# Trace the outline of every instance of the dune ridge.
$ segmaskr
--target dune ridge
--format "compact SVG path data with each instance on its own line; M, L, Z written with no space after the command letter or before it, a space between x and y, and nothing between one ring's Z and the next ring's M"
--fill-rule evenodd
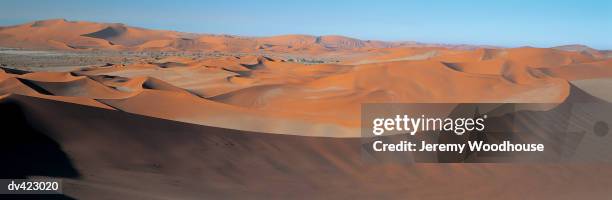
M310 54L329 53L333 54L342 51L352 52L382 48L398 47L441 46L463 49L470 49L478 46L460 45L426 44L414 42L389 42L357 39L338 35L313 36L309 35L285 35L266 37L245 37L239 36L184 33L172 31L154 30L128 26L120 23L100 23L80 21L70 21L63 19L52 19L32 22L13 26L1 27L0 34L5 37L0 38L0 46L36 49L83 50L139 50L169 51L186 50L236 52L256 52L260 51L281 53L285 52L300 52Z
M36 67L7 65L0 59L0 110L4 128L19 131L0 134L0 153L8 165L0 165L2 175L11 178L39 176L63 177L66 198L151 199L287 199L299 194L301 198L362 199L471 199L475 198L542 199L608 199L612 174L609 165L595 164L576 165L561 163L535 165L480 163L441 164L437 162L493 162L514 157L485 154L447 154L439 152L425 155L412 154L401 159L438 164L366 163L361 150L361 104L366 103L450 103L455 106L444 114L450 115L467 103L496 103L495 110L481 111L500 121L522 117L513 127L534 135L516 134L520 139L548 143L554 158L564 158L564 153L588 155L587 159L600 160L612 159L606 150L612 143L602 134L595 133L593 121L611 110L612 52L598 50L582 45L569 45L550 48L504 48L488 46L432 44L362 40L338 35L313 36L300 34L263 37L199 34L140 28L118 23L101 23L53 19L0 28L0 47L10 47L9 53L32 55L40 52L23 50L47 50L62 59L70 57L65 52L87 56L105 52L118 52L133 59L128 63L122 56L110 62L55 69L43 63ZM492 115L514 105L510 103L546 103L544 107L520 109L498 115ZM587 130L571 137L577 144L568 144L564 131L571 125ZM467 135L457 137L441 136L435 139L464 142ZM595 109L579 108L594 103ZM494 134L486 140L500 140Z
M516 165L484 163L476 164L403 164L399 163L379 164L364 164L359 150L360 138L307 137L250 132L189 124L132 114L18 95L13 95L0 100L0 108L13 111L24 118L13 118L8 127L17 127L21 124L40 128L46 136L62 148L56 150L70 157L70 161L59 168L48 169L38 172L22 171L39 175L61 174L61 170L74 169L78 177L68 174L64 181L66 195L79 198L97 196L155 199L160 198L290 198L296 193L302 193L309 198L349 197L359 199L405 197L442 199L453 198L471 198L500 195L499 188L504 187L504 196L509 198L548 197L605 198L608 193L607 187L600 185L610 174L605 165ZM593 101L574 88L571 100ZM487 182L485 186L474 189L472 184ZM39 160L37 164L42 165L51 161ZM1 142L11 142L13 138L7 137ZM452 184L448 184L449 177L456 181ZM560 187L566 192L557 193ZM602 173L589 173L595 170ZM28 169L27 166L15 166Z
M591 57L578 52L536 48L518 48L514 49L486 49L466 50L436 49L437 53L425 59L388 61L389 57L384 57L381 61L362 64L340 63L306 64L282 59L256 55L191 58L173 56L135 64L95 66L69 72L33 72L21 71L17 74L2 72L0 78L15 80L1 82L2 94L11 93L50 98L79 98L79 104L92 105L176 121L241 130L283 134L337 137L359 137L360 104L365 103L385 102L406 103L432 102L449 103L477 103L481 102L504 103L562 103L571 93L571 81L607 77L612 71L609 60ZM420 51L409 51L415 53L430 52L429 48ZM233 123L237 119L244 123Z

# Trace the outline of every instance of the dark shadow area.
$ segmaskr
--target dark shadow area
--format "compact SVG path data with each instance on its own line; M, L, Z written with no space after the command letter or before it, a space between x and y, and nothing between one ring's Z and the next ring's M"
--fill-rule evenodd
M38 92L39 93L47 95L55 95L45 89L31 82L31 81L19 78L16 79L18 80L22 83L34 90Z
M437 153L438 162L443 163L470 162L564 162L574 161L585 163L610 163L612 159L605 156L588 157L589 155L606 154L609 150L608 142L612 141L607 137L609 130L608 124L612 111L612 104L591 95L572 85L568 96L565 101L559 104L548 104L555 107L543 110L536 109L546 104L530 103L515 104L511 103L497 104L471 104L467 103L457 105L449 115L451 119L464 118L476 118L485 114L489 116L486 120L486 126L483 131L468 131L462 135L458 135L451 132L440 132L437 144L466 144L470 141L481 141L485 144L500 144L506 141L516 144L542 144L546 146L546 150L538 153L502 151L471 151L467 150L462 153L451 151ZM478 109L485 107L494 107L494 109L482 114ZM522 106L523 110L517 108Z
M28 71L16 69L5 67L0 67L0 69L5 71L7 73L19 75L23 75L24 74L31 73Z
M36 122L29 121L21 105L14 101L8 100L0 103L0 120L2 123L2 131L0 134L0 156L2 163L0 166L0 178L25 178L28 176L41 176L64 177L77 178L79 174L67 155L61 148L59 144L49 137L36 129Z
M463 72L463 68L457 64L456 63L442 62L442 64L451 69L456 71Z

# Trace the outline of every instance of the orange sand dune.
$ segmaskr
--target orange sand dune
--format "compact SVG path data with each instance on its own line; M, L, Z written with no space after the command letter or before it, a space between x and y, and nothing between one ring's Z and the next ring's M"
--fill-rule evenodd
M34 72L6 79L0 86L2 94L7 93L13 93L89 105L93 106L116 109L133 113L166 119L225 128L284 134L341 137L353 137L359 135L358 123L351 121L345 121L333 118L317 118L305 116L297 116L290 113L282 112L271 113L228 105L201 98L185 90L155 78L143 77L126 78L106 75L74 76L69 73L47 72ZM242 123L236 123L237 119ZM29 84L24 85L22 81Z
M65 96L55 96L43 90L35 85L26 85L23 79L17 78L21 75L15 75L6 73L0 68L0 95L5 97L14 94L24 95L66 102L108 109L113 109L108 106L96 101L92 99L79 97ZM65 79L68 75L59 73L61 74L32 75L28 75L31 77L38 77L41 79L47 79L49 80L58 78L61 79ZM36 89L32 88L35 87Z
M37 91L29 87L19 80L19 79L10 77L12 78L7 78L0 80L0 93L4 94L8 94L12 93L26 95L32 96L41 95Z
M134 64L92 67L69 73L38 72L21 75L1 75L14 76L40 90L59 96L83 97L128 112L191 123L243 130L287 134L298 134L340 137L352 137L358 135L360 104L370 102L439 102L454 103L477 102L527 102L556 103L561 102L568 96L570 89L567 80L602 77L606 77L609 61L576 52L533 48L459 50L429 47L425 48L392 48L380 52L382 61L365 64L346 63L310 65L262 56L225 56L199 59L180 57L164 57L151 62ZM425 59L387 61L395 56L419 55L434 51ZM31 91L20 85L11 90ZM235 123L230 119L241 119L246 123ZM284 39L292 41L296 38L290 37ZM389 53L399 50L399 54Z
M403 61L395 62L361 65L351 67L312 79L305 79L286 84L277 84L245 88L237 91L214 97L213 100L239 106L275 111L288 108L297 113L301 114L321 116L333 116L341 118L358 118L360 104L366 102L561 102L567 95L568 85L564 80L548 78L540 78L529 84L516 84L498 75L484 75L459 72L447 67L443 63L431 61ZM257 69L252 76L257 79Z
M554 47L551 48L565 51L578 52L582 54L588 55L595 58L604 58L608 57L606 52L599 51L597 50L584 45L574 44L570 45L566 45Z
M78 98L81 103L166 119L198 124L243 130L285 134L348 137L358 136L360 104L371 102L436 102L455 103L478 102L499 102L560 103L567 98L571 90L568 81L608 78L612 75L610 59L605 56L605 52L582 46L570 46L551 48L454 48L414 43L367 41L340 36L287 35L268 37L241 37L237 36L193 34L137 28L119 24L108 24L59 20L46 20L0 29L0 45L28 48L56 48L50 44L62 43L73 48L79 46L89 49L118 50L170 50L244 53L230 56L185 57L181 56L160 57L127 65L109 65L86 68L66 73L48 72L27 73L23 75L0 73L2 94L12 93L49 98ZM333 63L307 62L294 59L295 55L337 59Z
M122 24L44 20L0 29L0 47L81 51L95 54L99 51L157 51L158 55L126 64L113 63L66 72L27 72L20 68L0 70L0 108L4 129L20 130L19 134L0 134L0 147L24 147L22 151L0 151L8 165L0 165L2 175L20 178L35 176L64 177L65 195L78 198L165 199L262 199L306 198L379 199L403 197L445 199L499 198L522 199L528 198L605 199L609 197L612 172L607 165L564 165L435 164L365 163L360 150L361 107L362 103L454 103L550 103L549 107L513 112L510 117L524 115L533 120L517 120L516 126L538 135L520 138L558 142L559 127L568 128L567 118L576 118L583 130L590 130L594 121L593 111L574 109L573 104L596 104L604 113L611 109L612 53L578 45L570 45L551 48L500 48L463 45L445 45L361 40L342 36L285 35L268 37L249 37L184 33L132 27ZM584 146L604 149L612 144L606 137L584 134L582 146L571 146L572 153L584 153ZM432 162L462 161L487 162L487 157L479 155L450 155L441 153L424 158ZM192 51L199 56L165 56L165 51ZM567 148L566 138L561 138L564 143L554 147ZM592 155L609 158L604 151Z
M38 91L25 84L20 80L16 78L8 78L0 81L0 95L5 96L9 96L13 94L16 94L30 96L47 99L84 105L101 108L109 109L113 109L113 108L92 99L80 97L66 96L56 96L49 94L41 93Z
M454 103L477 102L561 102L568 96L569 86L566 80L552 77L545 73L539 74L524 65L511 65L499 73L485 73L464 69L448 63L432 60L387 62L357 65L333 64L308 65L263 57L246 56L242 57L226 57L198 60L173 57L164 58L152 63L123 66L95 67L69 73L38 72L19 75L18 78L54 95L90 98L119 110L138 114L191 123L220 127L272 133L342 137L358 136L360 104L370 102L439 102ZM232 71L228 66L241 67L241 71ZM176 67L167 67L170 62ZM243 123L234 123L239 118Z
M368 64L350 64L346 63L309 65L261 56L230 56L199 59L179 57L165 57L149 63L140 63L124 66L105 66L88 68L70 73L30 73L18 77L50 92L55 95L85 97L96 99L110 106L129 112L192 123L245 130L279 133L302 134L299 130L311 130L307 128L311 124L314 130L323 130L317 127L337 124L338 134L309 131L308 135L354 136L358 134L355 130L359 123L359 112L361 103L374 102L442 102L450 103L481 102L528 102L555 103L562 102L568 95L569 85L566 79L573 80L562 74L569 69L577 70L591 68L606 72L609 62L581 54L577 52L534 48L458 50L435 48L413 48L405 53L439 52L424 60L385 61ZM228 122L228 118L246 118L253 123L237 124ZM283 128L282 123L293 124L294 130ZM572 73L568 73L585 78L597 77ZM591 75L608 76L603 73L597 72ZM390 51L399 50L391 47Z
M86 75L103 75L118 76L130 78L133 77L150 76L164 81L176 86L184 89L202 97L206 97L213 96L238 89L242 86L228 83L228 78L238 75L237 73L216 68L211 68L203 66L188 66L176 68L164 68L153 65L138 65L125 69L120 67L114 68L90 69L87 71L76 73Z
M271 133L298 135L341 137L353 137L359 135L358 124L351 121L344 121L333 118L318 118L292 115L281 112L272 113L246 109L207 100L188 94L167 91L153 90L149 90L145 89L135 96L124 99L102 99L98 101L116 108L127 112L190 123L241 130L246 130Z
M571 45L552 48L520 48L512 49L494 48L478 48L482 46L459 45L425 44L410 42L389 42L364 40L334 35L321 36L301 35L285 35L266 37L246 37L227 35L219 35L184 33L171 31L145 29L117 23L98 23L57 19L55 20L45 20L7 27L0 28L0 46L33 49L86 50L133 51L185 51L259 54L271 54L281 57L309 58L314 60L321 59L331 61L337 61L344 64L362 64L384 62L415 60L435 60L451 63L467 63L501 59L534 68L549 67L605 59L609 57L607 51L601 51L579 45Z
M102 39L109 41L113 44L123 45L124 46L132 46L142 44L149 41L156 40L175 39L179 37L179 33L175 32L167 31L155 31L146 29L130 27L122 24L109 24L106 28L93 32L81 35L81 36Z
M0 46L11 47L45 49L62 49L66 50L71 49L98 48L111 49L118 48L106 41L106 40L95 38L83 37L79 35L91 33L104 28L104 24L85 22L71 22L60 19L52 20L39 21L1 29L0 34L4 37L0 37Z
M150 199L233 198L277 199L295 198L296 194L308 199L329 198L373 199L382 198L451 199L494 198L522 199L531 198L604 199L610 195L607 185L612 184L612 175L608 165L528 164L493 164L489 163L431 164L363 163L359 138L337 138L290 136L241 131L182 123L126 113L16 95L0 100L0 108L11 116L2 115L8 129L23 130L20 135L4 135L0 142L3 146L16 143L24 144L25 138L38 138L36 145L24 146L37 154L32 154L27 151L15 151L15 156L6 156L13 165L3 165L3 172L10 172L11 177L40 176L63 177L64 194L74 198L92 198Z
M0 69L0 81L2 81L9 78L13 77L15 77L11 74L6 73L3 69Z
M545 73L555 77L559 77L568 80L592 79L595 78L605 78L612 77L612 59L608 59L606 60L589 62L581 63L574 63L558 67L550 68L542 68L541 70Z
M154 65L134 65L126 67L108 67L87 69L86 71L80 71L74 73L85 75L105 75L126 77L149 76L162 80L178 87L183 88L199 96L207 98L221 95L230 92L249 87L264 85L292 83L302 82L306 80L311 80L342 71L345 71L352 66L326 64L318 65L304 65L296 63L286 62L263 57L247 57L242 58L228 57L208 59L200 61L175 62L183 67L172 68L162 67Z
M63 72L36 72L34 73L30 73L19 76L18 78L31 84L35 85L48 92L54 95L63 96L69 96L86 97L94 99L108 99L125 98L134 94L114 90L95 81L87 77L80 76L80 77L73 76L69 73Z
M171 31L160 31L129 27L122 24L114 24L98 23L78 21L69 21L61 19L53 19L33 22L15 26L7 27L0 30L0 46L7 47L13 47L35 49L51 49L70 50L91 49L120 50L152 40L157 40L174 38L178 38L179 33Z
M433 57L438 56L447 52L452 52L445 48L417 47L409 47L407 48L401 47L397 48L391 48L375 49L369 50L367 55L360 56L356 56L353 58L345 60L341 63L346 64L363 64L383 62L401 61L414 60L427 60Z
M574 51L565 51L553 49L535 48L516 48L514 49L481 49L474 51L458 51L454 50L438 51L438 55L426 59L441 61L450 68L458 71L475 74L479 74L500 75L510 81L520 83L527 83L532 82L543 76L551 76L565 79L567 80L606 77L610 76L610 59Z
M190 93L181 88L175 86L167 83L158 79L150 77L139 77L129 78L113 76L103 75L98 76L91 76L92 79L112 88L116 89L120 91L131 92L139 92L145 89L149 89L167 91L177 92L181 93L190 94Z
M44 20L8 27L1 27L0 32L0 46L34 49L85 50L124 50L147 51L197 51L239 53L288 53L315 56L323 54L336 55L347 55L357 52L365 52L375 49L395 47L435 46L446 46L444 45L428 45L411 42L389 42L364 40L334 35L321 36L301 35L284 35L268 37L244 37L228 35L219 35L184 33L172 31L154 30L132 27L118 23L100 23L76 21L69 21L61 19Z
M324 36L296 35L282 35L272 37L256 38L258 45L257 49L266 50L273 50L283 52L288 52L293 50L297 50L314 52L344 50L355 50L364 48L368 49L375 48L384 48L394 46L397 44L375 41L364 41L348 37L333 35Z

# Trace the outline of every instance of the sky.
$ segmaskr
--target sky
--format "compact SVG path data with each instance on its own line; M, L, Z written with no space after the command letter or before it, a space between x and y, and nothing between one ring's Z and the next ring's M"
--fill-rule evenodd
M583 44L600 49L612 49L612 0L536 0L532 1L524 0L445 0L362 1L356 0L311 0L307 1L273 0L246 1L236 0L215 1L191 0L176 1L162 0L135 1L121 0L88 1L74 0L0 0L0 26L13 25L42 19L61 18L72 20L102 22L118 22L139 27L199 33L228 34L246 36L267 36L287 34L330 35L342 35L362 39L396 41L413 41L431 43L493 45L508 47L528 46L547 47L569 44Z

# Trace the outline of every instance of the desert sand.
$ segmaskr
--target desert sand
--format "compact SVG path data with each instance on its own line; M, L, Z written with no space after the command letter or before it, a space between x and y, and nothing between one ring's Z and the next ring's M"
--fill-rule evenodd
M287 35L266 37L196 34L139 28L118 24L58 20L39 21L0 29L0 46L32 51L68 52L72 54L87 55L99 52L130 52L145 57L130 57L126 63L102 63L68 67L53 71L53 66L3 66L0 72L0 104L3 120L12 120L8 128L23 129L41 140L49 154L10 157L50 166L44 169L22 168L25 164L6 169L20 169L18 176L51 176L66 177L66 196L80 198L166 199L171 198L267 198L284 199L298 194L303 198L357 198L361 199L409 197L438 199L483 197L488 198L559 198L564 199L608 197L612 166L603 165L415 164L363 164L360 155L360 107L364 103L550 103L558 106L551 111L576 102L597 103L611 109L610 80L612 76L612 54L578 45L549 48L508 48L462 45L439 45L408 42L367 41L340 36ZM24 137L4 134L2 142L30 144ZM43 160L39 156L48 156L62 161Z

